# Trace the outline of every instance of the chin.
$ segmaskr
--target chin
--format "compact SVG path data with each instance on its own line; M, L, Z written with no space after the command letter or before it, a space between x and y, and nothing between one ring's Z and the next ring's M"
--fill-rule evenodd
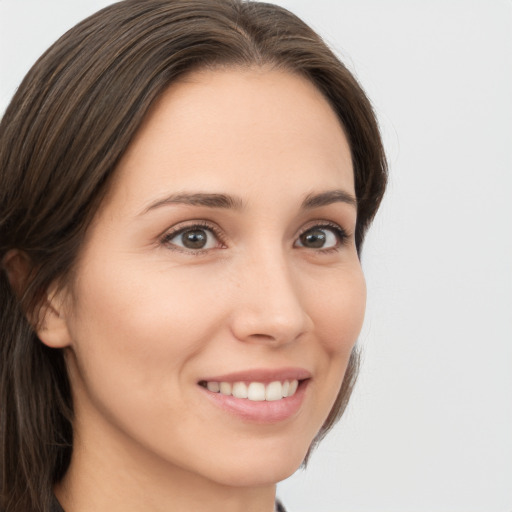
M238 487L259 487L273 485L291 476L302 464L306 456L309 446L296 446L300 443L296 443L293 447L287 446L280 449L275 447L267 450L261 449L256 449L242 456L230 457L224 457L222 463L217 462L211 476L216 481L224 485Z
M300 467L302 460L293 464L288 464L284 463L277 466L269 463L257 464L250 466L250 462L243 468L239 470L233 471L229 469L225 472L221 470L217 471L214 477L215 481L225 486L251 488L263 487L276 484L288 478Z

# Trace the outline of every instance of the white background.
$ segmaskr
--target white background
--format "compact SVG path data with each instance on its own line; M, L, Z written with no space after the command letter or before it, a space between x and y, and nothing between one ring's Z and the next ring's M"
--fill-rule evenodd
M314 455L307 470L280 484L279 493L290 512L512 512L512 0L284 0L277 2L293 10L320 32L358 77L372 99L380 120L390 162L391 178L387 198L366 243L363 258L369 293L367 317L360 340L365 352L360 382L346 416ZM105 0L0 0L0 113L5 108L19 81L39 54L63 32L85 16L112 2Z

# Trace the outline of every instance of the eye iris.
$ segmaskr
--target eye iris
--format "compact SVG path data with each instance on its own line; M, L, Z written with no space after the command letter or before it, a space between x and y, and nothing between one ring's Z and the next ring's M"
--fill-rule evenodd
M300 237L302 245L312 248L319 248L323 247L326 241L326 236L325 232L319 229L315 229L305 233Z
M182 234L182 242L184 246L190 249L201 249L206 245L207 241L207 233L203 230L197 229L195 230L188 231Z

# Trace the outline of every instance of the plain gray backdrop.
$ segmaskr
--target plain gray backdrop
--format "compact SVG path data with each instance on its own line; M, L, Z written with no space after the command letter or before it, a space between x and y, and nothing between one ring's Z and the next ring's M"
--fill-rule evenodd
M363 262L368 284L368 310L360 341L364 356L360 381L345 417L312 458L308 468L279 485L278 493L291 512L512 512L512 2L508 0L282 0L277 2L298 14L316 29L354 72L373 101L380 120L389 159L391 175L388 194L364 248ZM105 0L0 0L0 114L31 64L63 32L90 13L112 2Z

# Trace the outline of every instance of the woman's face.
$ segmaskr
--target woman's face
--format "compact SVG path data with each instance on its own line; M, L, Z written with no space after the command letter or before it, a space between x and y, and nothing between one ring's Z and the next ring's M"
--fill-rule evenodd
M336 116L322 95L305 79L280 71L256 69L211 71L192 74L169 89L153 109L119 165L111 189L87 234L65 310L67 357L76 413L75 454L101 462L101 467L126 471L154 468L234 486L266 485L288 477L300 464L310 444L329 413L340 388L347 363L362 324L365 305L365 285L354 241L356 214L352 165L349 146Z

